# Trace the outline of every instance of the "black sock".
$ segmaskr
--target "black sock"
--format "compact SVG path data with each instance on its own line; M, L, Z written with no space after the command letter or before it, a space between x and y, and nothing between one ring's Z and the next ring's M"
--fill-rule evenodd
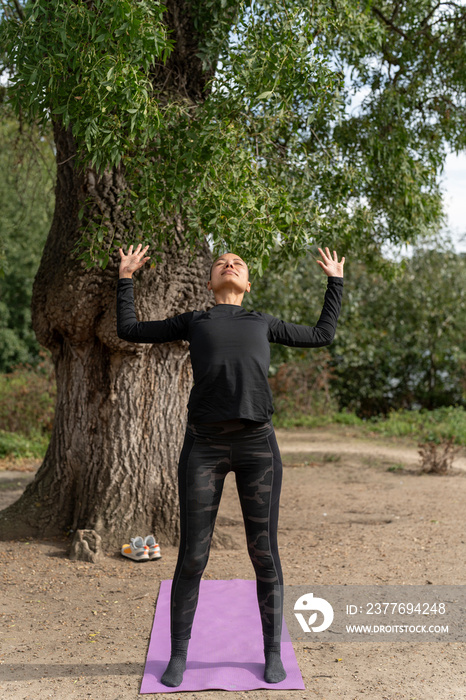
M264 678L267 683L277 683L285 679L287 675L282 663L280 653L280 643L264 645L265 665Z
M169 663L164 673L161 678L161 683L170 687L177 687L182 683L184 671L185 671L189 639L178 640L172 638L171 643L171 655Z

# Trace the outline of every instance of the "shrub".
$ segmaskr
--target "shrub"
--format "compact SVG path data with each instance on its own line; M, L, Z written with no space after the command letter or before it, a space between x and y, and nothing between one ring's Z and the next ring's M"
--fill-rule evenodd
M295 362L283 363L279 368L274 376L269 378L269 382L274 398L274 405L277 417L281 421L292 418L321 417L326 416L330 418L339 406L330 393L330 381L332 377L332 370L330 366L331 357L327 350L310 355L308 359Z
M35 369L28 365L19 365L10 373L0 375L0 430L12 433L19 433L24 436L29 437L39 434L50 435L53 424L56 394L56 386L53 365L50 355L46 350L41 351L42 361Z
M47 448L49 440L48 436L40 433L32 434L28 437L19 433L12 433L0 430L0 458L8 457L19 458L43 458Z
M441 442L434 440L429 440L426 442L418 444L419 449L418 451L421 457L421 470L425 473L447 474L451 469L454 455L459 451L459 447L453 448L454 438L452 435L448 440Z

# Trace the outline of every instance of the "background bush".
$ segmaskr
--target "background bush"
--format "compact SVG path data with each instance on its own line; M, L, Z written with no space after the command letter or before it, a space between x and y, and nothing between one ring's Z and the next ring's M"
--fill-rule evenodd
M0 372L8 372L20 363L34 365L41 361L40 348L32 328L30 308L33 282L51 223L54 204L54 185L56 170L51 129L47 128L41 132L36 128L26 127L13 117L7 105L2 103L0 86L0 314Z
M19 366L11 373L0 375L0 430L11 432L17 432L29 436L38 432L44 434L50 435L52 429L56 394L55 376L52 362L48 352L41 350L42 361L35 369L27 365Z
M401 409L433 409L456 405L466 407L466 352L464 342L466 334L466 254L456 254L444 239L433 247L417 247L411 257L393 264L391 280L377 273L368 273L365 265L348 257L346 263L342 308L334 341L324 349L291 348L276 344L271 345L271 376L288 364L287 376L306 374L314 361L318 363L323 351L329 353L324 367L328 377L325 391L329 396L323 405L329 405L330 398L336 402L340 410L347 410L362 418L377 417ZM259 310L298 324L315 325L321 313L328 278L320 272L312 252L294 267L272 264L263 279L254 278L244 304L246 308ZM347 251L339 250L340 256Z

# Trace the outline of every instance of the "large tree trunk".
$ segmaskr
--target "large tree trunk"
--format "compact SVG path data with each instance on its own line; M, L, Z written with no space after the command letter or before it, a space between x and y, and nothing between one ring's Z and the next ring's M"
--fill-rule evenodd
M122 225L115 210L116 195L123 185L121 175L114 171L96 183L95 175L90 171L80 177L73 168L72 159L58 168L55 215L34 284L32 308L34 329L40 343L52 351L57 379L57 400L52 438L42 466L20 499L1 514L1 530L16 535L50 535L78 529L92 529L104 537L107 545L120 545L131 536L155 532L160 542L174 542L178 534L176 466L186 421L186 408L192 377L187 343L181 342L157 345L128 343L119 339L116 332L116 293L119 261L113 259L105 270L86 271L83 264L72 257L71 251L79 235L77 214L80 188L92 194L118 228ZM154 269L143 269L134 276L136 308L140 320L160 319L206 305L211 299L206 287L211 257L207 244L200 249L195 264L188 266L188 254L176 242ZM57 162L66 160L75 150L70 134L56 127Z
M32 307L34 329L40 343L51 350L56 368L57 400L53 432L48 451L34 481L29 485L20 499L0 514L0 532L4 537L52 535L89 528L101 535L106 546L119 546L131 536L154 533L160 543L176 543L178 536L177 464L187 417L187 404L192 378L187 342L153 345L128 343L119 339L116 332L116 294L119 258L114 257L104 271L98 268L88 271L71 253L80 235L80 222L77 215L83 197L91 195L99 214L106 214L120 240L130 243L124 233L128 224L116 204L118 193L126 184L117 168L98 179L92 170L79 173L73 165L75 148L70 132L55 124L58 169L54 218L34 284ZM212 256L206 243L199 247L193 265L188 265L189 254L182 245L183 221L174 222L178 237L154 269L144 268L134 276L136 309L139 320L161 319L214 302L206 286ZM197 48L183 2L171 1L167 18L177 37L177 46L168 66L155 69L154 80L167 83L167 75L172 76L170 91L178 88L194 100L202 99L206 79L194 54Z

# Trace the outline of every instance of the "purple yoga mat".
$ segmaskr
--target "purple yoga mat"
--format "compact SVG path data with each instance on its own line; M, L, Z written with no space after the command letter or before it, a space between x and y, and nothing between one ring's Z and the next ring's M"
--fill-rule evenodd
M172 580L161 581L152 631L140 693L152 693L190 691L216 689L239 691L267 688L280 690L287 689L305 689L285 620L283 618L281 656L287 675L286 680L271 685L263 680L264 660L262 630L256 591L256 580L233 579L229 580L201 580L198 604L194 619L186 666L182 684L174 689L159 683L170 657L170 597Z

